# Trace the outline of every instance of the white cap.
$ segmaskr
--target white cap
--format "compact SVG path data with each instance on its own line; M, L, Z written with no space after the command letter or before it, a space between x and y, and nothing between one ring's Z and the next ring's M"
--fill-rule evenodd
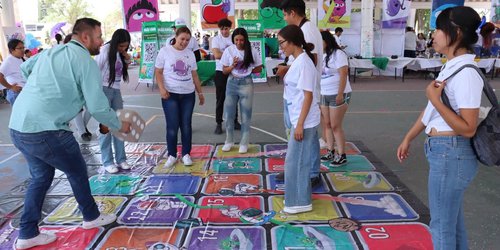
M187 25L186 26L186 21L182 18L177 18L176 20L175 18L174 25L172 27L178 28L181 27L186 27Z

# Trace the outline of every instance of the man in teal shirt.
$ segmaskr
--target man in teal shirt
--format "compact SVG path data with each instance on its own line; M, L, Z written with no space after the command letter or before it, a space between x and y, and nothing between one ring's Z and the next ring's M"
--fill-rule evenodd
M109 106L107 99L102 91L101 74L96 62L90 56L97 55L103 42L100 22L90 18L83 18L76 21L73 30L73 40L65 45L58 46L43 52L37 56L33 57L21 65L21 69L27 82L25 87L14 104L9 125L11 137L14 144L22 153L27 160L32 178L26 193L23 213L21 217L19 237L16 243L17 249L25 249L36 246L48 244L56 240L56 236L52 234L39 232L38 223L41 218L41 209L47 191L51 185L56 168L63 171L67 176L73 191L75 198L83 215L83 228L88 229L112 223L117 219L115 214L101 214L91 194L88 178L86 164L81 154L79 146L72 134L68 125L84 105L96 120L112 129L127 133L130 131L130 124L119 121L116 114Z

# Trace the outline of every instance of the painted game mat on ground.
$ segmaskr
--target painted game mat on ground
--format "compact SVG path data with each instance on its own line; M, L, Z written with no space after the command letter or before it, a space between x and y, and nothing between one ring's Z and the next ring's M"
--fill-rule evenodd
M81 148L88 165L89 180L92 192L101 211L117 214L118 218L112 225L93 230L85 230L80 227L82 218L65 175L58 171L44 203L41 230L54 232L59 236L58 240L50 245L50 249L235 249L247 250L254 249L432 249L431 237L427 225L429 221L429 211L398 178L359 142L349 142L347 146L348 164L336 168L327 162L322 162L320 184L313 188L313 211L295 215L283 213L284 183L275 179L276 175L283 170L287 144L251 144L247 154L239 154L237 146L230 152L221 152L221 145L193 145L192 155L195 165L187 168L179 161L174 167L166 168L164 163L167 155L166 145L161 143L126 143L127 161L134 167L130 170L122 170L117 174L105 174L100 163L99 145L82 143ZM0 197L0 249L12 249L17 236L24 195L29 184L29 178L10 190L6 196ZM2 146L0 161L18 156L14 147ZM21 168L26 168L25 163L18 160Z

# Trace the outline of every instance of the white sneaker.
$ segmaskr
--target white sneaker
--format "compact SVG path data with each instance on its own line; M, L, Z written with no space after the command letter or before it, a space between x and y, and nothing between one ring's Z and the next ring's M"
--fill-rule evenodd
M89 229L107 225L113 223L116 219L117 218L116 215L112 214L103 214L101 213L99 217L97 219L90 221L85 221L82 223L82 227L85 229Z
M132 168L133 167L126 162L123 162L119 164L120 168L126 170L128 170Z
M313 204L308 204L310 205L302 206L296 206L288 207L286 205L283 209L283 211L289 214L296 214L301 213L308 212L313 210L312 205Z
M319 140L320 148L328 148L328 144L327 143L324 139L320 138Z
M248 152L248 145L240 145L239 148L239 153L243 154Z
M187 154L182 157L182 161L185 166L189 166L193 165L192 159L191 158L189 154Z
M225 143L223 147L222 146L222 150L223 152L227 152L231 151L231 149L234 144L232 143Z
M111 174L117 173L119 170L115 164L110 164L112 165L108 165L104 166L105 171Z
M46 233L41 232L40 234L35 237L28 239L17 239L15 246L18 249L26 249L31 248L37 246L45 245L54 242L57 238L58 237L54 234Z
M173 157L174 156L169 156L167 159L166 164L165 162L165 167L167 168L171 168L176 164L177 158Z

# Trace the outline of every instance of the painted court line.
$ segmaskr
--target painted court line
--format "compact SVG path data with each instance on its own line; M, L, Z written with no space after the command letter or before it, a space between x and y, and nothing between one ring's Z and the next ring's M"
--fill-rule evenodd
M12 159L21 154L21 152L19 152L15 154L0 162L0 164L2 164Z

